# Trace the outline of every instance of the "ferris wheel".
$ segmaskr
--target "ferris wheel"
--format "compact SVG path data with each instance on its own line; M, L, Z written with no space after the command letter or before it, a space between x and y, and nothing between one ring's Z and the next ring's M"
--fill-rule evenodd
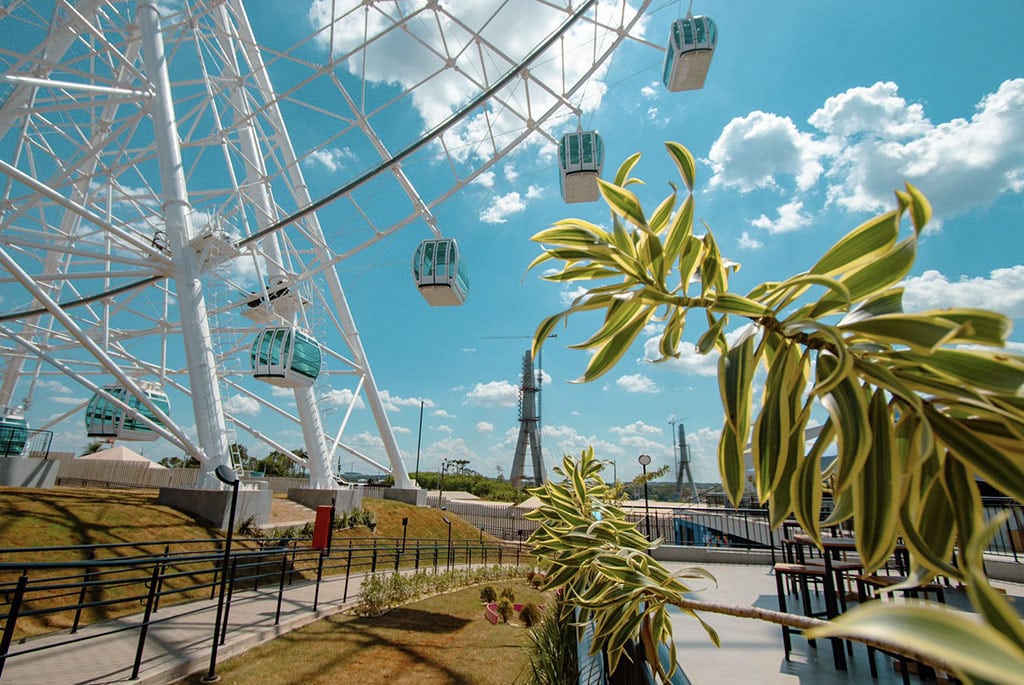
M417 224L442 241L435 209L519 146L552 139L558 123L579 115L581 93L640 24L649 1L587 2L528 0L443 4L433 0L284 3L204 2L13 0L0 14L0 107L0 351L5 365L0 394L4 426L23 426L37 396L54 382L72 386L89 396L56 417L32 417L33 428L46 429L74 420L88 436L116 439L164 439L199 460L205 473L197 487L218 487L212 470L230 462L229 441L240 429L309 468L311 488L334 486L333 461L341 450L393 475L396 487L412 487L342 286L339 265L401 230ZM302 432L305 454L295 454L225 403L229 392L293 422ZM370 409L389 463L379 463L350 444L344 432L353 408L362 402ZM327 394L348 400L329 426L320 405ZM275 387L294 395L294 412L277 405Z

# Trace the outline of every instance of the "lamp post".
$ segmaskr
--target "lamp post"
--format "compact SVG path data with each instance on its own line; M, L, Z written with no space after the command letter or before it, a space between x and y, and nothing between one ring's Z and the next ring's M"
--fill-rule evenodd
M447 526L447 547L446 566L446 570L451 570L451 527L452 523L447 517L443 517L443 521Z
M232 542L237 502L237 498L240 481L233 469L224 463L216 467L214 474L218 480L232 488L230 511L221 572L219 592L210 662L208 672L201 680L205 683L213 683L220 680L220 676L216 674L216 664L218 647L220 635L222 629L221 624L223 613L231 546Z
M641 454L638 459L638 460L642 467L643 477L643 484L645 507L645 523L646 535L649 542L651 539L651 535L649 515L648 485L646 475L646 466L651 463L651 457L646 454Z
M443 482L445 473L448 466L448 460L444 459L442 462L439 481L439 508L442 510L446 509L443 502Z
M617 473L617 463L612 459L605 459L601 461L600 459L601 463L608 464L612 465L613 469L613 484L618 482Z
M419 426L417 443L417 447L415 471L414 482L417 482L418 487L418 476L420 456L420 452L422 432L424 401L421 400L419 419Z
M402 520L403 531L402 546L401 548L404 555L406 549L407 529L409 518L404 516Z

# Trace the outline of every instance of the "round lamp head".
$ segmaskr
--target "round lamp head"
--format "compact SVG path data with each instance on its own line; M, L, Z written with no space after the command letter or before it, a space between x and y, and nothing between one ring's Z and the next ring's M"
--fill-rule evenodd
M641 454L638 459L639 463L644 466L651 464L651 457L646 454Z
M223 464L216 466L214 473L216 477L222 482L228 485L233 485L238 482L238 478L234 470L230 466Z

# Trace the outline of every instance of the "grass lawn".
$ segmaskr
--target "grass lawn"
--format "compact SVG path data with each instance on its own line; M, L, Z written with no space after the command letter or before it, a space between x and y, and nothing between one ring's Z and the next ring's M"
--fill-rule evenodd
M339 614L283 636L218 665L217 671L224 684L247 684L300 685L347 683L387 683L391 685L439 685L443 684L502 685L525 683L529 668L529 637L526 629L518 625L492 624L485 620L478 587L418 601L396 609L381 617L369 618ZM514 590L517 602L545 604L545 596L519 580L493 583L498 593L507 586ZM201 682L201 674L180 682L197 685Z

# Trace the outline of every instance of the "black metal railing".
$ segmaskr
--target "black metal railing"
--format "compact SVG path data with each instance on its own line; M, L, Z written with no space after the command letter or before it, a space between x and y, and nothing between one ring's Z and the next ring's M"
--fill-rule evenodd
M436 573L457 566L519 564L526 554L522 544L460 540L382 538L335 540L330 550L311 550L311 537L250 539L239 541L225 567L221 540L155 542L129 545L116 544L78 547L29 548L0 550L0 613L0 680L8 659L39 657L44 650L88 639L96 639L126 630L139 632L131 679L137 679L149 627L169 619L156 617L160 606L214 598L222 573L228 572L225 612L218 632L220 645L228 638L231 601L239 592L274 589L277 594L276 625L279 621L285 590L297 583L316 585L310 610L317 611L323 579L345 577L339 602L348 602L352 576L386 570L431 570ZM67 631L67 640L16 644L21 638L56 631ZM162 551L117 558L103 558L126 548L158 549ZM141 614L140 620L127 626L104 622L111 618ZM79 631L83 623L113 626L82 637ZM41 561L37 560L72 555L84 557L73 561Z

